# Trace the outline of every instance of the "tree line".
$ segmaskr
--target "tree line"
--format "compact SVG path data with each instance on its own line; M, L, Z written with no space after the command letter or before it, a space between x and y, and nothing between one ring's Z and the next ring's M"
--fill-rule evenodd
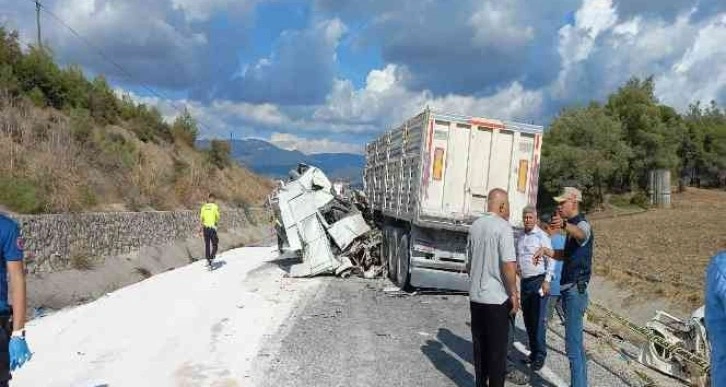
M710 188L726 188L726 110L722 109L713 101L705 106L698 102L691 104L683 114L673 108L659 102L654 93L655 85L653 78L644 79L632 78L608 97L605 103L593 102L586 106L565 108L553 121L544 135L540 179L540 203L549 203L553 194L566 185L573 185L582 189L587 197L587 207L597 207L603 204L611 194L630 194L633 204L647 205L646 193L649 171L656 169L671 170L672 184Z
M75 123L73 130L74 137L80 142L86 142L90 133L89 125L103 126L121 124L131 131L143 142L168 143L184 144L194 148L198 134L198 124L185 108L171 124L165 122L161 113L156 107L135 102L128 94L117 95L109 85L104 76L100 75L89 81L80 67L74 64L63 69L56 64L50 51L46 46L41 48L32 46L25 52L21 49L18 32L8 31L0 26L0 104L11 104L19 99L28 99L39 107L49 107L65 112ZM213 140L207 153L210 162L222 169L231 162L229 143L221 140Z

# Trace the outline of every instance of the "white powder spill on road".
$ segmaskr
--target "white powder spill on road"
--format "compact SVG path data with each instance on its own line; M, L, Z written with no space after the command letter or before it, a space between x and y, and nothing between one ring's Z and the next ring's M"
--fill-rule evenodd
M275 332L289 315L298 301L309 294L323 282L319 279L304 280L283 278L283 271L271 261L277 258L277 252L270 247L233 249L216 258L223 265L210 273L201 261L157 276L119 290L88 304L60 311L52 315L28 323L28 342L34 354L33 359L13 375L12 386L158 386L242 386L251 384L251 363L267 336Z

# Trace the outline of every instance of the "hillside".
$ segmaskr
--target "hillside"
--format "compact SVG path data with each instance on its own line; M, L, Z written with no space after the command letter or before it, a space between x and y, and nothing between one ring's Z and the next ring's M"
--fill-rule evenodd
M365 161L362 155L343 153L331 153L307 154L294 150L285 150L265 141L256 139L231 140L231 156L236 159L256 173L273 178L283 178L287 176L288 172L302 162L321 168L330 178L347 180L353 184L362 184L362 173ZM208 147L208 142L200 141L200 147Z
M20 51L17 35L0 29L0 159L0 206L18 213L35 213L77 211L135 210L155 209L166 210L197 207L210 190L229 206L243 206L260 203L271 187L270 182L233 162L229 155L229 144L214 140L210 150L205 151L194 148L197 131L196 121L185 111L172 124L166 123L157 109L135 103L129 96L118 97L101 76L89 82L78 67L59 69L48 52L35 49L24 52Z

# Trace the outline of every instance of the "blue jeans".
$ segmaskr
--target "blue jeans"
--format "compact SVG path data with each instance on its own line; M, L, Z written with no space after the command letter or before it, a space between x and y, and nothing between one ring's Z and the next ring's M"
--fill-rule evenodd
M543 297L539 295L539 291L545 278L544 274L536 277L524 278L521 281L521 303L524 322L528 337L529 348L531 352L529 360L541 362L545 360L547 352L546 341L546 322L547 296Z
M705 321L709 339L711 343L711 385L715 387L726 386L726 250L714 256L707 269L705 311Z
M586 287L580 292L577 285L561 290L562 301L565 312L565 331L566 351L570 366L571 380L570 385L573 387L585 387L588 385L587 380L587 360L584 347L583 338L583 319L588 303L588 295Z

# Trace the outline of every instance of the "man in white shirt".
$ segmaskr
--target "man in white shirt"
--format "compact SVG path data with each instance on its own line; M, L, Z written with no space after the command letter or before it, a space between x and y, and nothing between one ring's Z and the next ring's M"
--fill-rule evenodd
M537 226L537 213L534 206L526 206L523 211L524 232L519 236L516 244L518 268L521 274L520 290L523 316L528 337L530 352L529 358L533 370L537 371L543 367L547 352L546 345L546 316L548 296L550 288L550 283L554 274L554 262L548 257L535 263L532 256L542 248L552 249L550 238L547 233Z

